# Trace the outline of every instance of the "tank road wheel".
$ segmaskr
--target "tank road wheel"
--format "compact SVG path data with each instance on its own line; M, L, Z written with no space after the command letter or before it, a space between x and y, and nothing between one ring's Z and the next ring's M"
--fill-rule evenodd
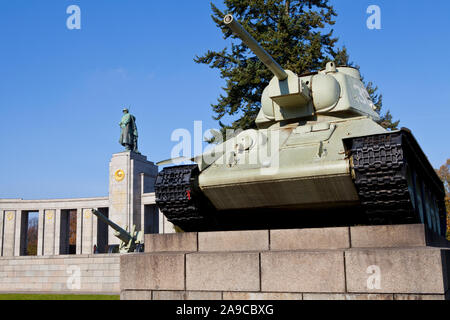
M437 176L429 162L409 130L403 128L401 131L356 138L346 139L344 143L351 160L350 162L356 188L364 211L370 224L397 224L422 223L435 232L443 236L445 214L443 185Z
M215 223L214 216L214 208L203 194L198 186L198 180L199 170L198 165L186 165L166 168L158 174L155 184L156 202L157 205L170 222L181 229L186 232L200 231L213 228Z

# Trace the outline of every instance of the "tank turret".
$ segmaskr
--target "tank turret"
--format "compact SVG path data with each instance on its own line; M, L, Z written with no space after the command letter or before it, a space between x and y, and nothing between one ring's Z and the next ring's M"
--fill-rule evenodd
M344 117L359 115L369 117L376 121L380 119L374 109L375 107L362 81L358 70L350 67L337 67L334 62L330 62L326 65L326 69L310 75L300 76L289 70L284 70L257 42L231 14L224 17L224 23L247 45L275 76L262 94L262 107L256 121L259 128L264 128L281 121L309 118L318 115L338 115Z

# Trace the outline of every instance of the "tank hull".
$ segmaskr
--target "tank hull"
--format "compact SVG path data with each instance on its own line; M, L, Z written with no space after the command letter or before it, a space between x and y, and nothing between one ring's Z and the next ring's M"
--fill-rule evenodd
M235 143L231 143L231 151L225 150L224 155L202 171L199 177L199 187L217 210L237 210L241 209L289 207L295 209L301 209L321 206L326 207L337 206L341 203L351 204L358 203L359 199L351 174L350 162L344 144L344 139L369 133L374 134L386 133L386 130L367 117L360 117L348 119L320 118L312 121L255 132L243 132L237 138ZM232 147L238 144L248 136L255 141L254 146L241 152Z
M330 119L324 124L324 119L284 127L257 131L264 137L263 142L253 136L252 140L246 136L253 132L242 132L237 140L228 144L237 148L226 150L208 166L202 158L196 165L166 168L159 174L156 184L157 204L169 220L185 231L200 231L318 227L353 225L425 223L438 234L442 234L445 227L445 215L443 186L411 133L406 130L388 132L366 117L346 119ZM275 141L276 147L265 157L256 157L262 153L259 145L273 146ZM256 140L253 144L239 145L240 141Z
M280 208L287 207L295 209L311 208L319 205L324 206L335 206L341 203L349 204L354 203L358 203L359 199L354 183L349 174L336 174L334 175L326 175L311 177L300 177L287 179L271 180L270 178L262 181L241 183L226 184L202 189L207 198L211 201L216 209L221 210L233 210L259 208Z

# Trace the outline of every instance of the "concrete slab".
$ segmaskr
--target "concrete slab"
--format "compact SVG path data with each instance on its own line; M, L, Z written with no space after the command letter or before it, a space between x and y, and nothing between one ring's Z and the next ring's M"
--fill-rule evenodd
M303 295L303 300L325 301L332 300L346 300L346 295L344 294L324 294L310 293L306 293L304 294Z
M223 300L302 300L302 294L288 293L279 293L247 292L223 292Z
M194 252L198 250L197 239L197 233L176 233L172 234L149 234L145 235L145 251L150 253L153 252Z
M332 300L393 300L393 295L391 294L303 294L303 300L315 300L319 301Z
M216 292L206 291L202 292L198 291L153 291L153 300L222 300L222 292Z
M393 225L389 226L375 226L353 227L350 228L351 240L351 248L378 248L401 247L422 247L426 246L426 242L425 229L424 225Z
M150 254L145 253L139 254L122 255L120 264L121 272L120 282L121 284L121 290L185 290L185 258L184 254L170 253Z
M394 300L445 300L445 295L413 295L399 294L395 294L394 296Z
M152 291L147 291L143 290L139 291L135 290L131 290L127 291L122 291L120 295L120 300L152 300Z
M199 251L214 251L218 252L231 251L264 251L269 250L269 231L265 230L260 231L241 231L219 232L203 232L198 234L199 247Z
M394 299L393 294L347 294L346 296L346 300L392 300Z
M260 276L259 263L259 253L196 253L196 254L186 254L186 286L187 290L196 291L259 291L260 287L259 274Z
M307 229L281 230L270 230L270 250L304 250L323 249L327 250L334 249L345 249L350 247L349 232L349 228L345 227L340 228Z
M444 274L449 271L443 271L443 256L445 250L426 248L421 248L393 249L352 249L345 252L346 277L348 292L357 293L392 293L415 294L445 294L448 288Z
M344 255L342 251L322 251L312 252L290 251L288 252L269 252L261 253L261 275L262 291L271 292L316 293L326 292L327 293L345 293L345 287Z

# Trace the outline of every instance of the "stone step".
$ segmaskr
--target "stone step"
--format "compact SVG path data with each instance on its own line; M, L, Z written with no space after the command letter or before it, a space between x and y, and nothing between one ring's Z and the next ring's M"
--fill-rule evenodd
M312 229L276 230L214 232L165 234L151 234L145 235L145 252L218 252L241 251L260 251L271 250L275 251L292 250L321 250L359 248L389 248L434 246L441 247L450 247L450 243L436 236L427 230L424 225L394 225L390 226L367 226Z

